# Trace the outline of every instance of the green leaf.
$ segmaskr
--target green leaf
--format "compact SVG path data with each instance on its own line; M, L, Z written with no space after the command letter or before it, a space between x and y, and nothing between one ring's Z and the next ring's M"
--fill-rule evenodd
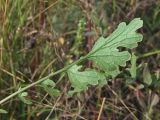
M151 108L159 103L160 99L158 95L156 94L154 94L151 101L150 108Z
M27 92L23 92L18 95L18 96L20 100L26 104L32 104L32 103L29 99L25 98L29 95L28 94Z
M75 65L73 66L69 69L68 70L67 72L70 80L72 84L72 86L74 89L74 91L79 92L84 91L82 90L87 90L89 85L97 85L99 81L104 84L105 76L103 74L99 73L94 70L87 70L83 72L77 71L83 66L79 66Z
M82 66L73 65L67 72L70 80L74 89L74 91L70 91L69 94L72 95L76 92L80 92L84 90L87 90L90 85L97 85L98 83L103 86L106 82L105 80L105 76L109 77L110 76L115 77L118 73L119 75L119 66L125 66L127 61L130 60L131 56L129 52L125 50L120 51L119 48L126 48L131 49L137 47L138 43L138 42L142 41L143 36L140 34L136 33L136 30L142 27L143 23L143 21L139 18L132 20L127 26L125 22L120 23L118 27L108 38L100 37L93 47L91 51L87 56L87 59L93 61L94 65L98 65L97 66L103 73L96 72L95 70L87 70L82 72L78 71ZM132 71L134 75L132 76L135 76L135 71Z
M118 47L123 47L131 49L137 47L137 43L141 41L142 41L143 36L140 34L136 33L136 30L142 27L143 23L143 21L138 18L133 19L127 26L125 22L120 23L118 27L108 38L100 37L93 47L93 48L89 54L88 55L88 59L90 60L100 68L107 73L111 74L111 76L113 72L118 71L120 65L124 67L126 65L126 61L130 60L130 56L131 56L129 52L125 50L123 51L119 51Z
M137 71L136 60L137 62L137 57L133 54L132 53L131 62L131 68L129 70L130 73L132 78L136 78Z
M52 80L48 79L44 81L43 80L42 85L46 86L55 87L55 82Z
M54 96L59 96L60 95L60 91L57 89L52 88L48 87L44 87L44 89L49 95L53 97Z
M146 63L143 71L143 80L145 84L150 85L151 85L152 81L151 73L150 72L147 64Z
M54 96L59 96L60 95L60 91L59 90L54 88L55 86L55 82L52 80L48 79L44 81L44 83L43 81L41 85L48 94L53 97Z
M8 112L6 110L2 109L0 109L0 114L7 114Z

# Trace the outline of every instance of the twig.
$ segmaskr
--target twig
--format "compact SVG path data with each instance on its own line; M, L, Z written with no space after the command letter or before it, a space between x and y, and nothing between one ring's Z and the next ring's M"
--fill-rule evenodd
M106 98L104 96L102 103L99 114L97 120L101 120L100 119L104 105L105 101Z

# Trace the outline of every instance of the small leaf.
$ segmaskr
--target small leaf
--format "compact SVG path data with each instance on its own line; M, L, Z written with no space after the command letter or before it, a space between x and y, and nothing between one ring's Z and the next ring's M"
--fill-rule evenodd
M0 109L0 114L7 114L8 112L6 110L2 109Z
M48 79L44 81L44 83L43 81L41 85L48 94L53 97L54 96L59 96L60 95L60 91L59 90L54 88L55 86L55 82L52 80Z
M143 71L143 80L145 84L150 85L151 85L152 81L152 78L150 72L148 68L148 65L146 64Z
M51 96L53 97L54 96L59 96L60 95L60 91L57 89L56 89L49 87L43 87L46 92Z
M101 80L101 82L105 80L105 76L104 75L99 73L94 70L87 70L83 72L81 72L77 71L83 66L79 66L75 65L71 67L67 72L70 80L72 84L72 86L76 92L80 92L84 90L87 90L89 85L97 85L99 80ZM73 93L72 91L71 93Z
M142 85L141 83L138 87L138 89L143 89L144 87L143 83Z
M22 92L21 95L21 97L25 97L29 95L28 94L27 92Z
M158 95L156 94L155 94L152 99L150 107L151 106L152 107L158 104L158 103L160 99Z
M18 95L18 96L20 100L26 104L32 104L31 100L30 100L26 98L28 95L28 93L27 92L23 92Z
M52 89L52 92L54 96L60 96L60 91L57 89Z
M132 78L136 78L137 70L136 62L137 60L136 56L133 54L132 53L131 62L131 68L129 70Z
M55 82L52 80L48 79L44 81L43 80L42 85L47 86L55 87Z
M140 34L136 33L136 30L142 27L143 23L143 21L138 18L132 20L127 26L125 22L120 23L118 27L108 38L100 37L93 47L93 48L89 54L88 55L88 59L90 60L100 68L107 73L113 73L111 72L119 69L119 66L124 66L126 65L126 61L130 60L130 53L127 51L119 51L118 47L123 47L131 49L137 47L137 43L141 41L142 41L143 36Z

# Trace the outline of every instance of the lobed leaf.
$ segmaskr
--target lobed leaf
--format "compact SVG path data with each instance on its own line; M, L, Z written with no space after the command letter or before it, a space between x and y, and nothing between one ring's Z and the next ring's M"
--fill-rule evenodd
M55 82L53 80L47 79L41 83L41 87L43 87L43 88L50 96L54 97L55 96L59 96L60 95L60 91L59 90L55 88Z
M27 98L28 94L27 92L23 92L18 95L18 96L20 100L26 104L30 105L31 103L32 105L32 101L31 100Z
M139 19L141 18L137 18L133 20L128 24L127 26L125 22L120 23L118 27L108 38L100 37L93 47L93 48L89 54L89 55L88 59L90 60L99 67L106 72L111 73L115 71L118 71L120 65L121 66L125 66L127 61L129 60L131 55L130 54L128 51L119 51L118 47L123 47L131 49L137 47L138 44L137 43L141 41L142 41L143 36L140 34L136 33L136 30L142 27L143 23L143 21Z
M81 72L77 71L83 66L79 66L75 65L71 67L67 72L70 80L72 84L72 86L76 92L80 92L84 90L87 90L89 85L97 85L99 80L100 81L102 82L105 78L103 74L99 73L94 70L88 70Z
M141 18L137 18L133 20L128 24L127 26L125 22L120 23L118 27L108 38L100 37L93 47L91 51L87 56L87 59L93 61L93 63L97 65L102 71L103 69L103 73L96 72L95 70L89 70L81 72L78 70L83 66L79 66L75 65L68 69L67 72L70 80L74 89L75 90L70 92L72 95L76 90L76 92L80 92L84 90L87 90L89 85L97 85L99 82L99 85L104 86L102 85L106 84L105 76L112 75L110 76L115 77L119 72L119 66L124 66L126 65L126 61L130 60L130 53L126 50L121 51L120 52L119 47L123 47L131 49L137 47L138 43L138 42L142 41L143 36L140 34L136 33L136 30L142 27L143 23L143 21L139 19Z

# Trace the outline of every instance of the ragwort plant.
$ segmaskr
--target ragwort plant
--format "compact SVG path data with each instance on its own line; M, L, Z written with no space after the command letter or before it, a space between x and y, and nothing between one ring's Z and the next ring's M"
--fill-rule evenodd
M107 84L108 76L112 76L112 78L116 77L119 73L120 72L119 67L124 67L126 66L126 62L130 60L131 58L131 54L129 53L127 49L133 49L137 47L138 46L138 42L141 42L143 37L142 35L136 32L137 30L143 26L143 21L139 18L135 18L135 19L131 21L127 26L125 22L123 22L119 24L117 29L110 35L107 38L101 37L95 43L92 49L86 56L82 56L80 59L69 65L53 73L51 73L47 76L25 87L21 88L19 88L19 90L5 98L0 101L0 105L1 105L10 99L18 95L21 100L27 104L31 104L31 102L24 98L27 96L27 92L24 91L36 85L41 83L41 84L45 90L49 92L51 90L56 91L54 92L58 94L60 91L56 89L54 89L55 85L55 83L51 80L49 78L58 74L65 73L63 72L67 73L73 89L68 92L70 96L71 95L87 90L89 86L93 86L98 85L102 87L106 84ZM86 60L92 61L94 67L92 69L87 67L84 71L80 71L80 69L84 66L79 64ZM128 48L120 51L119 49L121 47L126 48Z

